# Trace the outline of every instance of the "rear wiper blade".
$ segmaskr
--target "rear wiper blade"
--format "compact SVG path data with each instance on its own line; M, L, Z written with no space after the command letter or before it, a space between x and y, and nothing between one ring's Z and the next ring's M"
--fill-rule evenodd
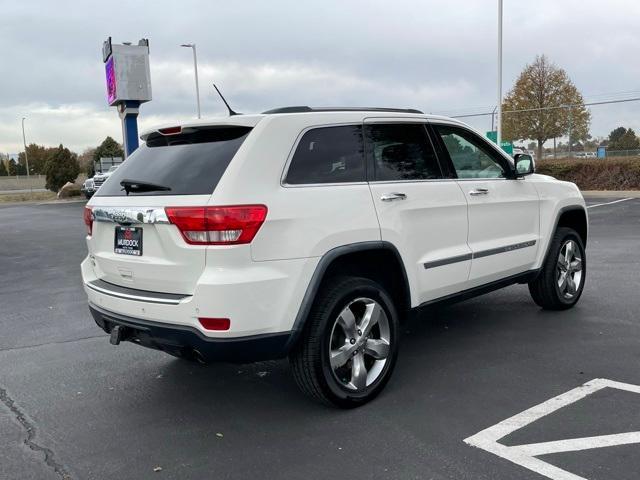
M169 191L172 189L170 187L149 182L127 179L123 179L120 184L128 196L130 192L141 192L164 191Z

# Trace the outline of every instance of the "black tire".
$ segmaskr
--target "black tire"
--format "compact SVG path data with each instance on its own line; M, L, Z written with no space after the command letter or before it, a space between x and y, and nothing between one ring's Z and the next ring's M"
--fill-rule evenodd
M399 316L390 296L380 284L365 278L355 277L337 277L328 281L318 294L305 324L305 329L289 357L294 378L300 389L311 398L325 404L342 408L353 408L364 404L376 397L385 386L391 375L397 358L399 334ZM383 309L387 321L385 330L389 336L389 345L385 363L378 375L372 383L357 390L349 389L347 385L339 381L331 366L330 358L332 335L335 322L343 310L363 298L375 301ZM349 347L346 337L343 347ZM363 345L361 350L363 356L366 350ZM368 362L374 362L374 358L368 357ZM353 364L351 359L344 365ZM362 333L358 328L357 335Z
M547 257L544 262L542 269L536 279L529 283L529 291L535 303L544 309L551 310L564 310L573 307L578 301L583 291L586 278L587 266L585 250L582 240L576 231L567 227L558 227L551 241ZM561 250L568 241L573 241L579 251L582 267L580 280L575 293L569 299L560 289L557 278L559 265L558 259Z

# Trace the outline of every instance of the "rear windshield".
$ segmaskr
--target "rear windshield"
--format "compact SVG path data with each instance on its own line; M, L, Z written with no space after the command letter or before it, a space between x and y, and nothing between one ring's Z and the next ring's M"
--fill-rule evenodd
M140 146L132 155L128 157L98 190L95 196L126 196L127 192L121 183L145 183L146 189L127 189L130 196L185 195L212 194L220 179L239 148L251 130L251 127L233 127L215 127L190 131L175 135L167 135L153 134L148 137L145 145ZM157 186L157 190L152 189Z

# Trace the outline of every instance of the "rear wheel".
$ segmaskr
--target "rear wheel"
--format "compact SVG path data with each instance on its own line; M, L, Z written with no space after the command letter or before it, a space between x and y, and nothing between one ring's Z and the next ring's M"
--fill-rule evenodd
M318 294L301 338L290 357L294 378L303 392L320 402L345 408L357 407L371 400L383 389L391 374L397 357L398 329L398 315L390 297L382 286L368 279L356 277L340 277L333 280Z
M580 236L572 229L565 227L559 227L554 235L549 251L541 272L536 279L529 284L529 290L535 302L544 309L555 310L563 310L573 307L579 299L582 293L586 277L586 257L584 247Z

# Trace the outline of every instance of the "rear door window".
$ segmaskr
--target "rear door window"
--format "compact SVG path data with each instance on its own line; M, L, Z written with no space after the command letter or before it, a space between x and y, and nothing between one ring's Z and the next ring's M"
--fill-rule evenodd
M375 123L366 125L366 133L367 151L374 168L374 181L390 181L440 179L442 175L435 152L427 133L425 125L418 123L403 123L382 124Z
M320 127L309 130L304 133L297 146L288 170L285 182L290 185L365 182L364 151L362 133L362 127L358 125L344 125L342 126Z
M138 191L128 189L129 196L186 195L212 194L230 162L250 132L251 127L234 126L202 128L174 135L153 134L148 137L145 145L141 146L130 156L121 165L97 191L96 196L125 196L127 193L120 183L124 181L139 182L164 188L150 191L148 187Z

